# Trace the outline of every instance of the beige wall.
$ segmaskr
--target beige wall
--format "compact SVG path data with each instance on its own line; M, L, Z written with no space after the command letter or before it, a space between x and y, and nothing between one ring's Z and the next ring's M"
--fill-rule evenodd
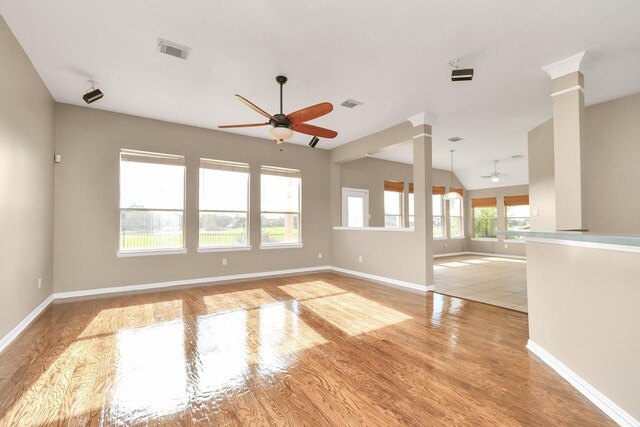
M508 196L525 195L529 194L528 186L524 185L512 186L472 190L467 191L465 212L469 213L465 216L467 243L467 250L473 252L492 253L505 255L522 256L526 256L526 245L523 243L516 243L504 240L504 236L498 236L497 241L479 241L473 239L473 212L471 202L473 198L497 197L497 228L500 232L506 229L506 215L504 203L504 196Z
M640 383L640 370L637 365L640 358L640 335L636 327L640 322L640 313L637 306L640 299L640 254L551 244L529 242L527 250L528 261L527 272L530 339L635 418L640 420L640 393L637 388Z
M585 170L583 188L583 207L587 228L592 231L611 233L640 233L640 193L637 189L640 177L640 93L634 95L591 106L586 109L586 143Z
M550 119L528 133L529 190L531 214L531 229L538 231L556 230L555 213L555 193L553 120ZM534 212L537 211L537 217Z
M640 155L640 93L630 96L591 106L586 108L586 142L584 146L584 165L582 189L583 205L582 209L586 227L591 231L606 233L640 233L640 223L637 212L640 211L640 194L633 189L640 180L640 169L638 162ZM531 207L538 210L540 216L532 218L532 230L555 230L555 198L553 142L553 123L551 119L529 132L529 183L531 190Z
M26 55L0 15L0 237L0 317L0 339L11 330L52 293L53 273L53 257L54 127L55 108L54 101ZM38 290L38 278L42 278L42 288Z
M364 158L341 164L341 183L342 187L365 189L369 190L369 210L371 217L369 221L369 227L384 227L384 180L402 181L406 183L413 182L413 165L371 158ZM466 239L433 239L434 254L463 252ZM449 188L451 184L451 172L438 169L432 169L432 176L433 186L444 186ZM405 185L404 204L408 207L408 185ZM459 180L454 175L454 187L463 188ZM449 209L446 202L445 209Z
M415 185L415 231L333 230L331 236L332 265L346 269L426 286L433 285L433 255L431 222L426 226L426 213L431 211L431 198L425 195L431 194L432 178L431 138L416 135L431 134L430 126L412 127L408 121L404 123L331 150L331 193L332 225L341 226L341 167L346 162L365 157L365 153L378 151L413 140L414 165L413 170L413 181Z
M63 155L63 161L56 169L55 216L55 291L59 292L129 285L327 265L330 261L330 225L328 164L329 152L290 144L276 146L270 141L69 105L57 104L57 152ZM187 165L186 211L185 215L188 254L117 258L119 222L119 152L121 148L185 155ZM243 162L251 164L250 231L251 251L197 253L198 229L198 166L200 157ZM300 169L302 173L302 248L259 250L260 234L260 165L268 165ZM222 258L228 259L228 266L222 266Z

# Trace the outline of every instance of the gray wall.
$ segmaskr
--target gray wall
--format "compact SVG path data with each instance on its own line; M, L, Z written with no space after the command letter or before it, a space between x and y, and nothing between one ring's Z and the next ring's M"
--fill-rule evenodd
M465 216L467 243L467 250L474 252L492 253L505 255L526 256L526 244L504 240L504 236L498 236L497 241L479 241L473 239L473 213L471 201L474 198L497 197L497 229L500 231L506 228L504 196L529 195L529 190L527 185L522 185L518 186L512 186L482 189L472 190L468 191L468 197L465 198L465 211L469 213Z
M63 155L63 161L56 169L55 212L55 291L59 292L199 278L327 265L330 260L330 238L329 181L327 175L329 168L329 151L288 144L276 146L270 141L69 105L57 104L57 152ZM186 156L187 172L185 229L188 254L117 258L119 222L119 153L121 148L182 155ZM251 164L250 229L251 251L197 253L198 231L198 169L200 157L243 162ZM260 250L260 165L268 165L300 169L302 173L302 248ZM222 257L228 260L228 266L222 266Z
M0 237L0 310L0 339L4 336L52 293L53 267L54 123L55 111L54 101L26 55L0 15ZM38 278L42 278L42 288L38 289Z
M582 209L586 227L591 231L607 233L640 233L640 222L637 215L640 210L640 194L635 188L640 180L640 168L637 163L640 158L640 93L630 96L591 106L586 108L586 142L584 146L584 169L582 186L583 204ZM532 230L554 230L556 225L555 216L555 203L553 141L553 121L549 120L529 132L529 179L531 191L531 208L538 209L539 217L532 217Z
M369 190L369 210L371 217L368 226L375 227L384 227L384 180L402 181L406 184L413 181L413 165L371 158L364 158L341 164L341 183L342 187L365 189ZM433 239L434 254L454 253L464 251L465 239L447 239ZM433 186L444 186L448 188L451 184L451 172L438 169L432 169L432 176ZM454 175L454 185L458 188L463 188L459 180ZM405 207L408 202L408 185L405 185ZM445 209L449 208L445 202Z

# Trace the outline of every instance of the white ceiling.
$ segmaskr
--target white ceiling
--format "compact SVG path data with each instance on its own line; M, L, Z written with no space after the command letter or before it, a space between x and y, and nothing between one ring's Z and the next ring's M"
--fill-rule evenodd
M90 107L214 129L217 125L260 121L261 117L233 98L237 92L273 114L278 110L278 88L274 79L279 73L290 77L285 89L285 113L326 100L336 105L333 113L312 123L339 131L336 140L322 140L317 147L329 149L399 123L418 112L429 112L438 116L433 124L435 168L449 169L449 148L456 148L456 173L467 189L487 187L479 176L491 172L493 159L507 160L513 154L526 154L526 132L551 116L550 81L541 67L586 49L588 57L585 71L587 104L593 104L640 91L640 2L636 0L483 0L409 0L394 3L368 0L252 0L248 1L92 0L0 0L0 11L57 101L80 105L90 77L96 80L106 96ZM155 48L158 36L193 48L186 62L160 53ZM451 83L448 59L459 57L462 65L475 68L474 81ZM511 176L504 186L527 183L526 159L500 163ZM241 129L241 134L267 138L267 128ZM348 97L365 103L351 111L338 105ZM298 135L291 142L306 144L310 137ZM454 135L466 138L453 145L446 140Z

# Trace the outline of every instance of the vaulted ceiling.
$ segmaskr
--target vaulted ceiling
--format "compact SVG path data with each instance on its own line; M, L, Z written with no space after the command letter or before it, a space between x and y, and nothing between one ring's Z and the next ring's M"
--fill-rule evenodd
M81 105L88 79L95 79L106 97L89 107L214 129L220 124L260 121L257 114L233 98L238 92L270 112L278 111L278 87L274 79L279 73L290 77L285 89L284 110L288 112L325 100L336 105L334 112L312 123L339 131L336 140L320 140L319 148L329 149L391 126L423 111L434 113L434 167L449 170L449 149L456 148L456 173L468 189L488 186L479 176L492 172L492 160L501 159L502 170L512 175L503 185L527 183L527 162L510 160L511 155L526 154L526 132L551 116L550 81L541 67L586 49L588 58L584 68L587 105L640 91L640 8L638 0L511 0L445 0L370 1L252 0L246 1L92 0L0 0L0 10L57 102ZM156 46L158 36L192 48L190 56L185 61L158 53ZM449 60L458 57L462 66L476 68L473 82L451 82ZM267 128L249 128L236 132L268 139ZM348 97L365 103L352 110L339 106ZM307 144L309 137L297 134L292 143ZM447 138L460 135L464 140L451 144Z

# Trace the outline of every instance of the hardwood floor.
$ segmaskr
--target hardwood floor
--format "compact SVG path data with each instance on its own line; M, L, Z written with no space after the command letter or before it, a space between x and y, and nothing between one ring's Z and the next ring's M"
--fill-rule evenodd
M432 293L413 293L331 273L284 277L229 285L192 288L53 305L0 356L0 425L9 426L240 425L321 425L352 426L432 425L571 426L615 425L606 416L527 350L527 314Z

